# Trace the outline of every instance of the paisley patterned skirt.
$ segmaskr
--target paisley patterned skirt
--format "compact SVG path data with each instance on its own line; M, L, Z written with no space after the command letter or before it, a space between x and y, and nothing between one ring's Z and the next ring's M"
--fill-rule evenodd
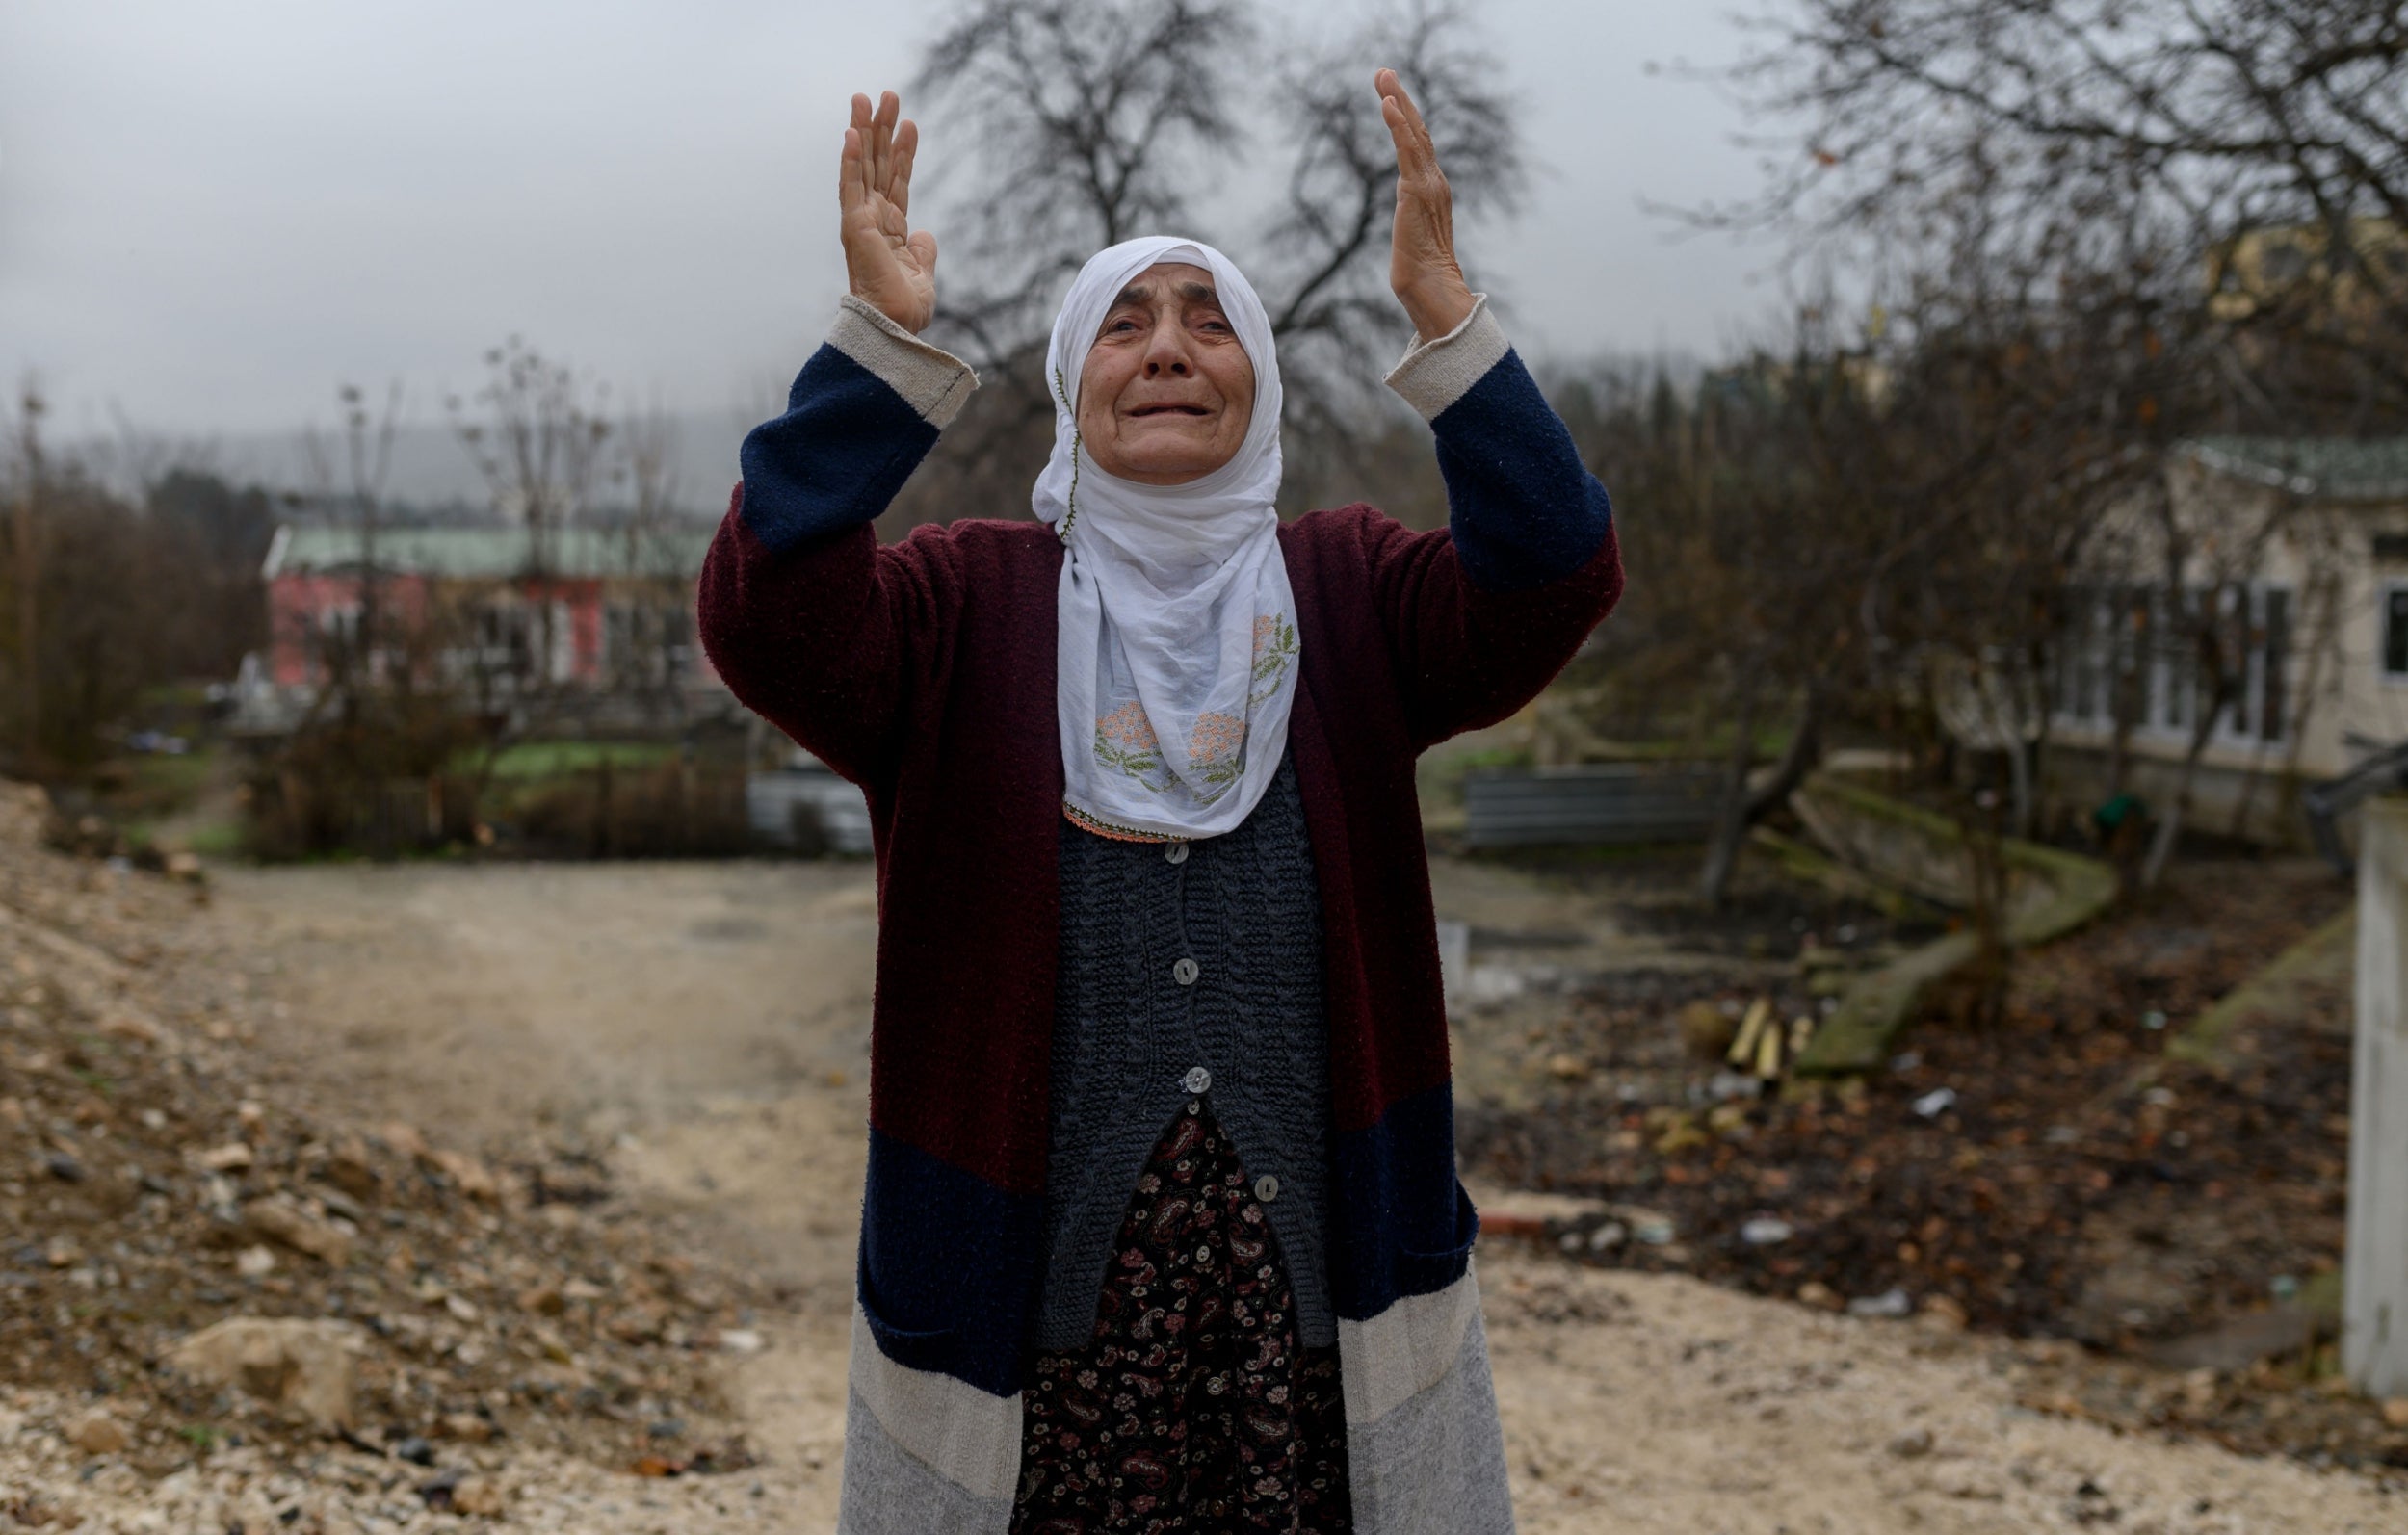
M1094 1339L1078 1352L1038 1354L1025 1393L1022 1476L1010 1528L1014 1535L1226 1535L1253 1531L1351 1535L1345 1428L1337 1349L1300 1347L1290 1283L1277 1260L1269 1224L1230 1142L1201 1101L1191 1101L1156 1147L1136 1186L1102 1289Z

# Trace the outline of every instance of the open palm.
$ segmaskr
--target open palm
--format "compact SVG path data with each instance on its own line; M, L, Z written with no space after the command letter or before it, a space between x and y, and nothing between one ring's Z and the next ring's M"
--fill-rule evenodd
M918 135L914 122L899 118L898 95L884 91L874 113L867 95L854 94L840 162L840 228L851 293L915 334L932 320L935 301L936 241L929 231L910 232L907 221L909 186Z

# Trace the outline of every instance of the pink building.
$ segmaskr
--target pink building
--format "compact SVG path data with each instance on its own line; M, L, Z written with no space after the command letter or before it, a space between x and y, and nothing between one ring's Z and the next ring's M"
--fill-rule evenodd
M498 695L540 688L596 691L718 685L692 635L695 581L712 533L707 530L570 529L537 537L521 527L380 529L372 552L358 528L279 527L263 565L273 637L262 678L282 694L307 696L345 668L363 665L376 677L406 664ZM361 632L372 590L379 611L377 650L363 655Z

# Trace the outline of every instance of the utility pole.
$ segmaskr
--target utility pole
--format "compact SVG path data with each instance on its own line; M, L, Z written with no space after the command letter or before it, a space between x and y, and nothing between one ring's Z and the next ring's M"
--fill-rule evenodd
M2408 797L2369 799L2362 819L2351 1130L2342 1349L2343 1368L2354 1387L2377 1398L2408 1396Z
M38 619L39 503L45 480L38 426L46 405L34 382L29 378L22 388L20 403L20 449L26 483L17 503L14 521L14 552L17 580L19 674L22 689L23 760L19 771L29 770L39 758L40 715L37 647L39 629Z

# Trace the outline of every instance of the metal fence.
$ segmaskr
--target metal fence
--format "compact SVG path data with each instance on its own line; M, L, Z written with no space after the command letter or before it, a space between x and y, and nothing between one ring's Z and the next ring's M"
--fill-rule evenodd
M1706 762L1592 764L1550 768L1476 770L1465 778L1466 845L1477 847L1579 844L1637 844L1702 840L1712 826L1725 769Z

